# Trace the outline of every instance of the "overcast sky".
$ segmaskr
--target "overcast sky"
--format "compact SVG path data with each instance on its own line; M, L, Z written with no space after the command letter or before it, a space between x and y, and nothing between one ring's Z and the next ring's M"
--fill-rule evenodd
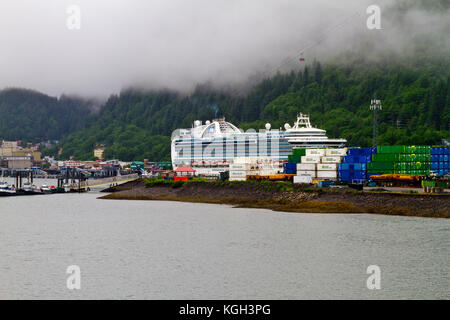
M128 0L0 0L0 88L11 87L23 87L38 90L52 95L69 94L103 97L132 85L138 85L148 88L168 87L173 89L190 90L196 83L208 81L217 84L242 81L259 72L274 70L288 57L297 62L300 49L309 48L305 54L309 61L314 57L324 60L355 45L355 36L367 35L369 31L366 27L366 9L369 4L378 3L383 9L395 1L332 0ZM395 48L406 34L421 32L430 34L441 30L444 23L442 12L424 15L420 12L412 12L400 28L392 31L393 21L384 21L382 12L382 30L371 31L381 33L385 43ZM72 5L77 5L81 11L81 29L68 29L67 24L70 15L66 10Z

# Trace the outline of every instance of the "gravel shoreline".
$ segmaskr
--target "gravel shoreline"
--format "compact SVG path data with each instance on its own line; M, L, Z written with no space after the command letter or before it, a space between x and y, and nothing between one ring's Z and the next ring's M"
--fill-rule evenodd
M169 185L154 185L146 188L144 180L139 180L104 190L111 193L101 197L101 199L132 200L161 200L205 203L226 204L238 207L255 208L264 208L279 211L313 213L361 213L425 217L450 218L450 195L411 194L401 193L373 192L359 192L354 190L326 189L319 189L308 186L280 184L275 182L265 183L239 182L191 182L176 187Z

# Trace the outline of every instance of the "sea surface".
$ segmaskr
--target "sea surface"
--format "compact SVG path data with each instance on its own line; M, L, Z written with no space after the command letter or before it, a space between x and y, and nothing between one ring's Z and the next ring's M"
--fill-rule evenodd
M158 201L99 200L99 192L13 197L0 197L0 299L360 299L450 299L450 220L438 219L355 214L307 214L274 212L269 210L233 208L229 206ZM70 290L67 286L67 267L73 265L79 266L81 288ZM376 265L380 271L380 289L367 289L367 267Z

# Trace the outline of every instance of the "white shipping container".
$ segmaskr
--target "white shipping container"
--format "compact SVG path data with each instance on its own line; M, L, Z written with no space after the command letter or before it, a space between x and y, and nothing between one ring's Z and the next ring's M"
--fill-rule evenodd
M321 159L321 156L302 156L301 158L301 162L304 163L320 163Z
M316 171L303 170L301 171L297 171L297 176L302 175L308 175L314 178L316 177Z
M312 183L312 177L308 175L300 175L302 176L296 175L298 176L294 176L293 182L296 183Z
M308 156L325 156L325 149L306 149L306 151L305 155Z
M337 169L337 164L335 163L324 163L320 164L317 164L317 170L320 171L331 171L329 170L336 171Z
M261 175L273 175L278 173L277 171L273 170L262 170L258 171L258 174Z
M343 156L347 155L347 148L342 148L338 149L326 149L326 156Z
M337 179L337 171L317 171L317 178L324 178L333 179Z
M314 171L316 168L316 164L314 163L297 163L297 170L309 170Z
M236 164L250 163L249 162L247 157L234 157L233 159L233 163Z
M249 170L250 166L250 164L246 163L233 163L235 164L230 164L229 169L230 167L230 171L244 171Z
M231 177L230 176L229 181L246 181L246 178L236 177Z
M322 163L340 163L341 161L341 157L339 156L324 156L326 157L322 157L321 160Z
M230 171L230 177L241 177L246 178L247 174L247 171Z

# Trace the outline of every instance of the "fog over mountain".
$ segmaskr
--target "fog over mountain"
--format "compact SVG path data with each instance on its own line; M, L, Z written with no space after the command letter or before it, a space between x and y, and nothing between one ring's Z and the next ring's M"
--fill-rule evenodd
M0 88L19 87L35 89L52 95L71 94L98 97L105 97L131 85L149 89L167 88L188 91L198 83L209 82L217 86L242 82L257 74L269 74L281 70L301 67L299 60L301 50L306 62L316 59L328 61L349 50L362 53L371 60L394 54L408 56L420 48L434 48L436 56L447 56L449 51L450 12L447 1L342 0L338 1L324 0L306 1L300 0L96 0L1 0L0 6ZM366 26L367 17L366 8L374 3L381 7L381 30L368 30ZM81 9L80 29L69 29L66 23L71 14L66 11L73 4Z

